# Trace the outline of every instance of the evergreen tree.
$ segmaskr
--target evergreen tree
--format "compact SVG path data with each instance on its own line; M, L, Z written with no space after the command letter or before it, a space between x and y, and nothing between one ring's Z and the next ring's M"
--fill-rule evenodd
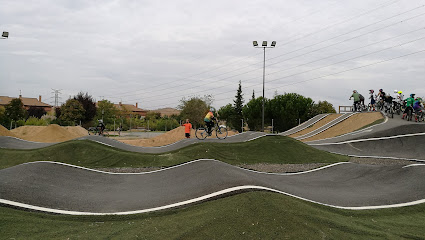
M255 99L255 93L253 89L253 91L251 100Z
M237 131L241 132L242 130L242 124L241 119L243 119L243 97L241 85L241 81L239 81L239 85L236 96L234 97L236 98L234 101L234 116L232 120L232 124L235 128Z
M5 112L4 114L6 118L6 122L15 121L17 121L25 118L26 114L26 111L23 104L21 99L19 98L15 98L10 101L10 103L5 106Z

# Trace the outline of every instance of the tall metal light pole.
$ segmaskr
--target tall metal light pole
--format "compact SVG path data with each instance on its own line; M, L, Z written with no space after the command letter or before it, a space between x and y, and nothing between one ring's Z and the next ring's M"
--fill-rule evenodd
M9 35L9 32L3 32L1 38L2 39L7 39Z
M264 125L265 105L264 107L265 103L265 63L266 57L265 59L266 52L266 48L273 48L276 46L276 41L272 41L270 47L267 46L267 41L263 41L262 44L262 46L259 46L257 41L253 41L253 46L256 48L263 48L264 52L263 69L263 90L262 109L262 132L264 132Z

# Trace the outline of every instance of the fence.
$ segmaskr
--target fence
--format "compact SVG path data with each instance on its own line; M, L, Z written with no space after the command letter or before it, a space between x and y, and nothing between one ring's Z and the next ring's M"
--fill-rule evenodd
M354 106L339 106L339 110L338 113L351 112L353 111L352 107Z

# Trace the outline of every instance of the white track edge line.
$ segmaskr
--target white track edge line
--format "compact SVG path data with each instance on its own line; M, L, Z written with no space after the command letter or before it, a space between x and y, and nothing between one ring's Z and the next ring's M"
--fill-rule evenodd
M277 173L263 172L244 168L237 166L232 165L215 159L198 159L176 165L156 170L146 172L130 173L119 173L103 171L79 166L60 162L48 161L38 161L23 163L19 165L22 165L44 163L56 164L70 167L84 170L107 174L114 175L140 175L154 173L172 169L175 168L191 164L202 161L212 161L222 163L227 165L233 167L246 171L253 172L260 174L273 175L296 175L308 173L317 171L332 167L343 164L353 164L350 162L340 162L331 164L317 168L305 171L290 173Z
M384 137L370 138L362 139L350 140L341 142L333 143L325 143L309 144L307 145L314 146L333 145L339 145L343 144L360 142L371 141L383 140L399 138L407 137L420 136L425 135L425 133L416 133L412 134L407 134L392 136Z
M60 214L75 215L125 215L134 214L145 213L169 209L186 205L194 203L235 191L246 190L252 189L269 191L279 193L302 200L326 206L340 209L351 210L366 210L379 209L401 207L410 206L425 203L425 199L422 199L410 202L386 205L365 206L353 207L349 207L327 204L301 197L288 193L278 190L266 187L251 185L244 185L242 186L234 187L226 189L209 194L196 198L172 204L151 208L140 210L129 211L123 212L99 213L95 212L85 212L64 210L35 206L23 203L2 199L0 199L0 203L9 205L38 211L56 213Z

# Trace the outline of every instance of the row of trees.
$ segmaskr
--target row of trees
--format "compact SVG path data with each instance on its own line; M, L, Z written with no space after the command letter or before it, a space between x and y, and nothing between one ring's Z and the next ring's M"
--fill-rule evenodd
M213 99L211 95L182 99L179 107L182 113L178 116L161 117L159 113L149 112L146 117L142 118L125 109L118 109L108 100L99 101L97 107L94 99L87 93L80 93L67 100L60 108L56 108L54 113L47 113L41 108L33 108L25 109L20 99L14 99L4 108L0 108L0 123L7 127L10 122L14 122L18 125L46 125L50 123L56 123L62 125L70 125L81 124L86 127L96 125L98 120L102 119L108 129L121 127L125 130L130 128L141 127L152 130L169 130L179 126L180 120L189 119L195 127L203 125L204 116L212 105ZM325 101L316 103L310 98L294 93L286 93L282 95L276 95L271 99L264 99L265 107L265 124L270 126L273 119L274 131L284 131L296 126L299 122L303 122L320 113L336 113L332 105ZM234 101L220 108L218 113L221 120L225 120L228 126L238 131L242 131L242 122L246 123L250 130L261 130L262 120L262 111L263 97L256 98L253 91L250 101L244 104L241 82L240 81Z
M149 112L145 119L123 108L119 110L112 103L107 100L99 101L97 107L95 100L87 93L80 92L74 97L69 99L59 108L55 108L54 111L47 113L43 108L31 107L26 111L20 98L14 99L5 107L0 107L0 124L8 128L12 125L18 127L24 125L40 125L57 124L65 126L82 124L85 127L97 125L98 120L102 119L107 128L111 130L120 127L125 130L137 127L144 127L151 130L169 130L179 126L180 119L176 116L168 117L161 117L159 113Z
M286 93L282 95L275 95L273 99L264 99L265 104L265 124L270 126L273 119L274 130L281 132L296 126L299 122L303 122L320 113L336 113L334 107L328 101L320 101L316 103L310 98L294 93ZM219 119L226 121L227 126L238 131L242 131L242 122L246 123L250 130L260 131L262 126L262 113L263 97L256 98L254 91L249 102L244 105L243 93L242 92L241 81L239 85L233 104L230 103L218 109ZM212 96L194 97L188 100L182 99L180 107L182 109L181 116L182 119L189 118L195 126L203 125L203 119L212 102Z

